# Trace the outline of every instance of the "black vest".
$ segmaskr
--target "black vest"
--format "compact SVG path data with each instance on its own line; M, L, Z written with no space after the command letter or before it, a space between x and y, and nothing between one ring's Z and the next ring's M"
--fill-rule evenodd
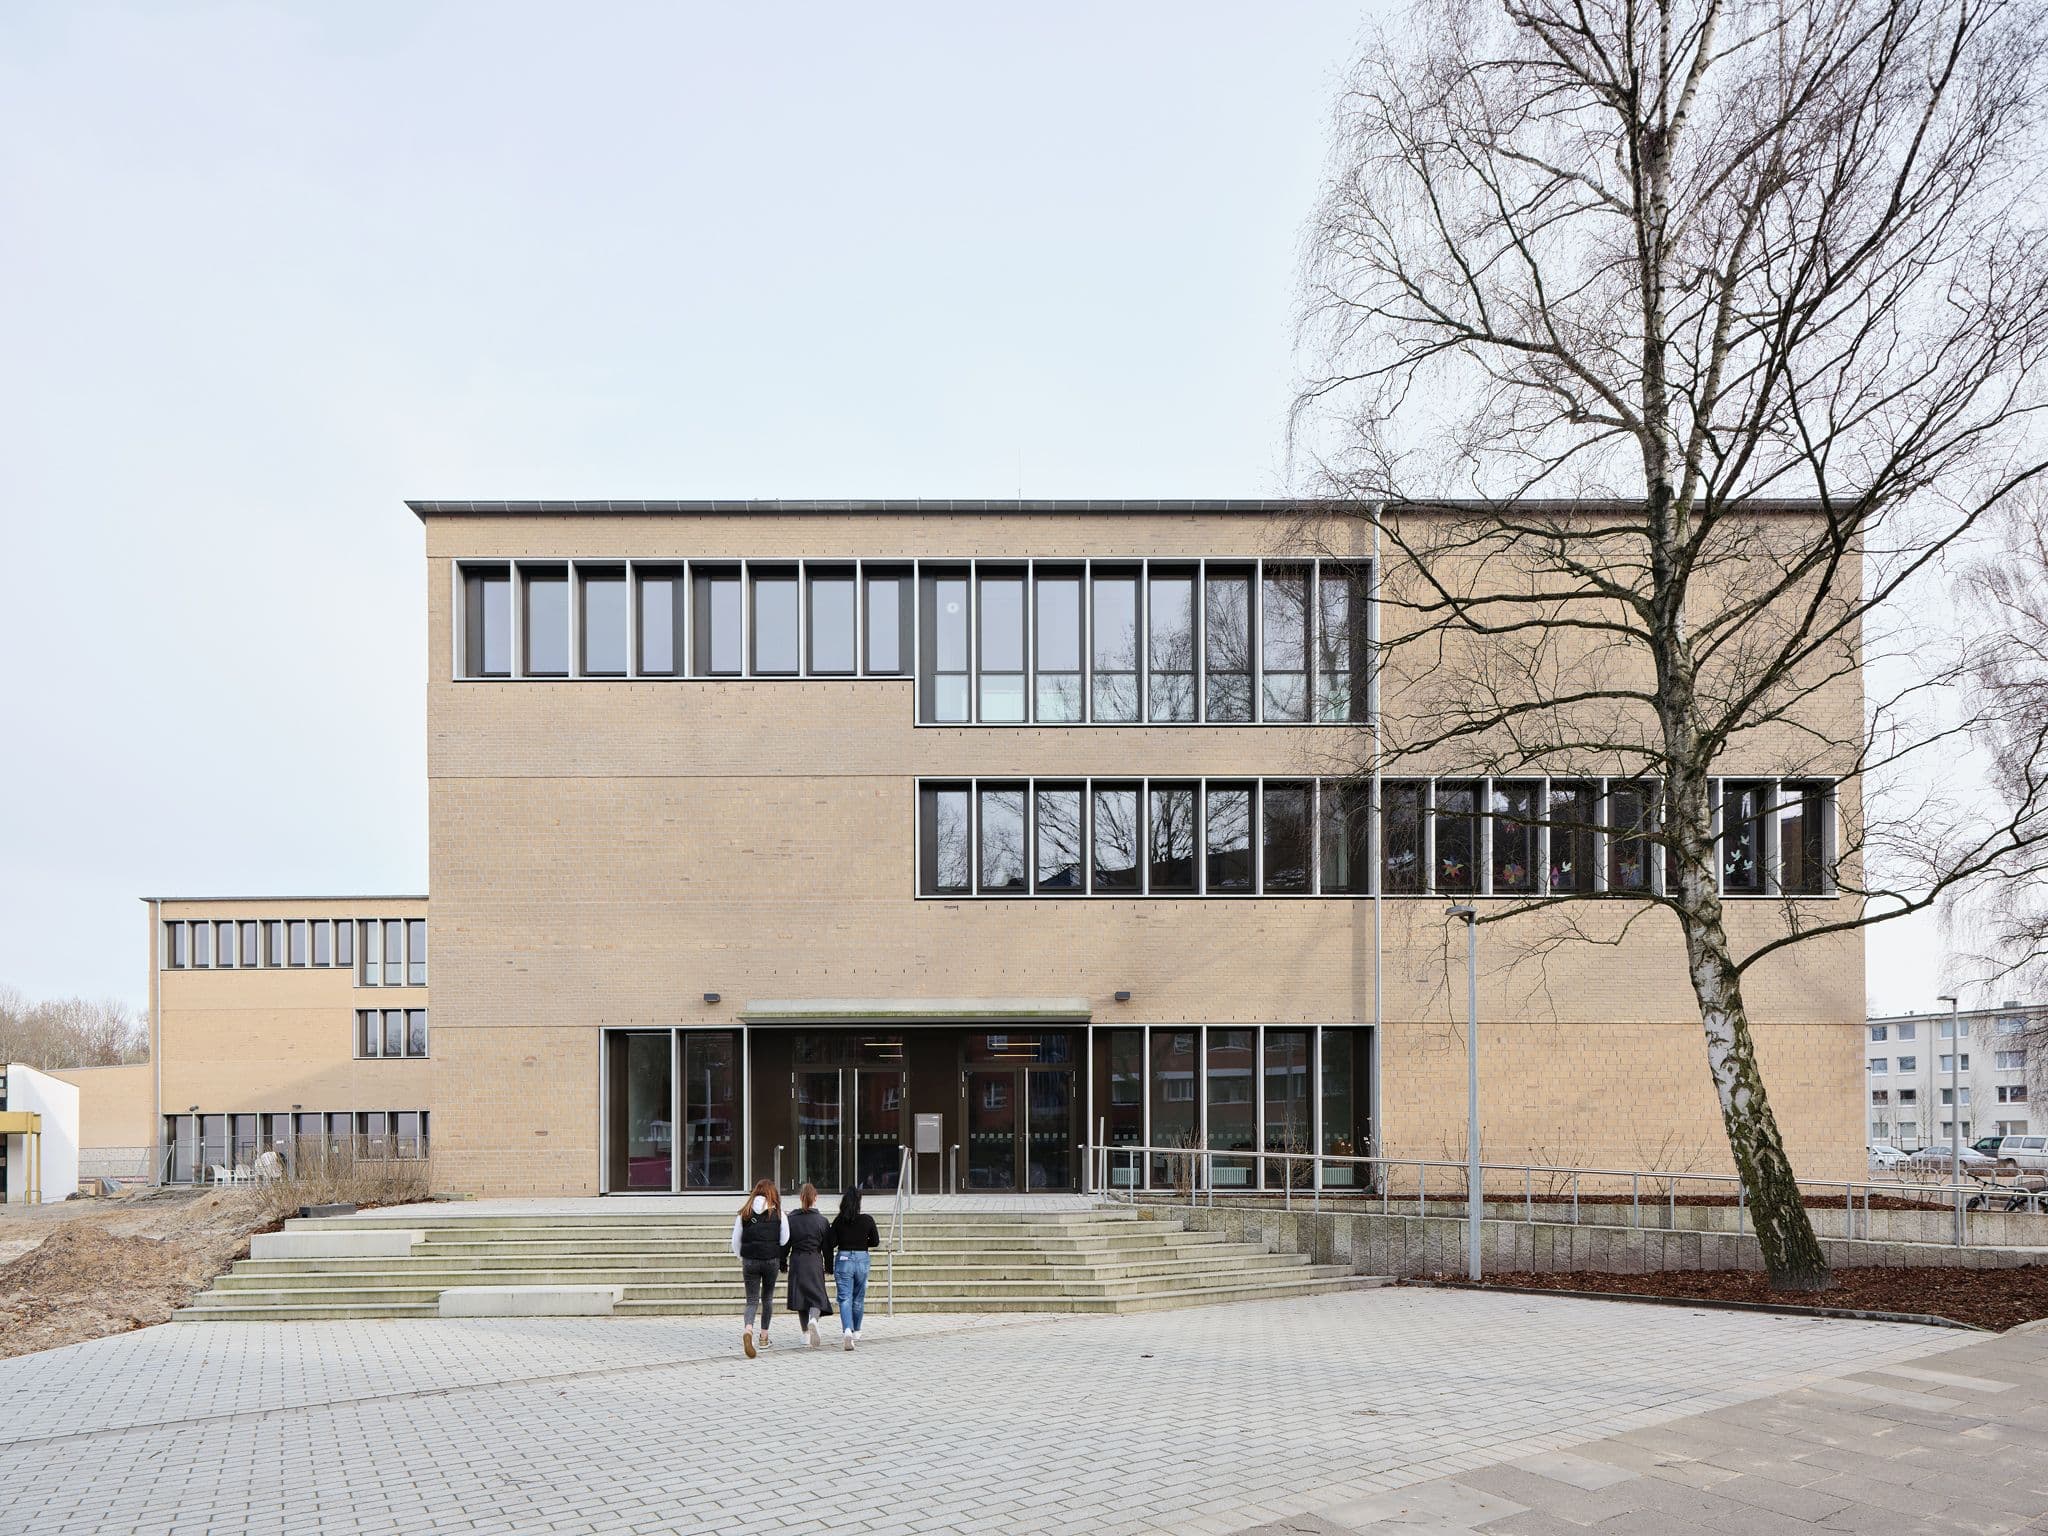
M740 1253L743 1261L778 1262L781 1254L781 1214L776 1208L771 1207L758 1215L750 1210L741 1217Z

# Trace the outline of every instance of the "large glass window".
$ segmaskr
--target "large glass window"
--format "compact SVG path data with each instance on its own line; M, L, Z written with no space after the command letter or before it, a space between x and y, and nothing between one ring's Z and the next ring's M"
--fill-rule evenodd
M210 968L212 957L212 932L210 923L200 921L191 924L191 962L194 968Z
M1143 1031L1136 1029L1097 1030L1098 1074L1096 1092L1096 1112L1108 1147L1142 1146L1145 1084ZM1143 1181L1136 1157L1111 1153L1108 1163L1108 1183L1110 1188L1131 1188Z
M1367 718L1369 649L1368 611L1369 579L1367 567L1327 564L1319 568L1317 625L1317 716L1328 721L1362 721Z
M1097 786L1094 791L1092 817L1092 888L1098 892L1133 893L1139 889L1142 851L1142 830L1138 789L1134 786Z
M1723 891L1732 894L1761 894L1765 889L1762 831L1771 789L1767 781L1723 780L1721 787L1721 850Z
M1263 720L1280 722L1303 721L1309 718L1308 657L1308 570L1307 566L1268 564L1264 569L1261 615L1261 650L1263 665Z
M474 678L511 676L511 613L509 572L504 566L464 571L464 675Z
M1154 1154L1149 1181L1154 1189L1188 1189L1193 1186L1194 1150L1198 1145L1198 1091L1197 1030L1184 1029L1153 1029L1150 1033L1150 1089L1151 1145L1164 1149L1190 1148L1189 1155Z
M1366 1067L1366 1032L1347 1029L1326 1029L1321 1032L1322 1152L1325 1158L1354 1158L1370 1156L1364 1076ZM1326 1188L1365 1187L1369 1182L1364 1165L1348 1162L1324 1162L1321 1181Z
M685 1145L683 1149L683 1186L687 1189L730 1189L741 1185L738 1161L741 1074L738 1041L735 1033L694 1031L683 1034Z
M1036 698L1036 719L1049 723L1079 722L1083 716L1082 578L1078 570L1040 570L1034 574Z
M1651 891L1653 838L1656 827L1654 786L1642 783L1616 783L1609 786L1606 797L1605 822L1608 851L1608 888L1618 893Z
M909 571L891 567L866 567L864 573L867 599L866 666L870 675L904 675L910 671L912 609Z
M1042 894L1079 894L1086 889L1084 855L1083 790L1078 786L1049 786L1041 784L1036 793L1036 890Z
M247 968L256 967L259 963L258 940L258 925L254 920L239 922L240 952L240 966Z
M230 920L216 923L215 959L218 966L224 968L233 968L236 963L236 924Z
M753 671L755 675L778 676L796 675L799 670L799 584L797 568L793 567L751 567L753 646Z
M1595 888L1594 838L1596 823L1593 786L1582 781L1552 780L1548 792L1548 890L1553 894L1590 894Z
M683 673L686 653L684 633L685 595L684 574L680 568L638 568L639 673L646 676L674 676Z
M1775 817L1780 891L1793 895L1822 895L1826 893L1825 830L1828 786L1823 781L1789 781L1781 786Z
M1205 577L1203 650L1206 688L1205 718L1212 722L1241 723L1253 720L1252 569L1208 566Z
M980 787L980 889L983 894L1023 894L1028 888L1026 858L1026 790L1025 786Z
M331 920L318 920L311 924L311 963L317 967L330 967L333 962L333 924Z
M1099 568L1093 572L1091 617L1093 638L1093 720L1105 723L1127 723L1139 720L1139 587L1136 573Z
M403 959L403 924L401 920L388 919L383 924L384 965L386 985L397 986L404 984L405 974Z
M1423 812L1428 787L1425 780L1385 780L1382 785L1382 832L1381 836L1382 890L1388 894L1420 894L1424 889L1423 836Z
M263 924L264 948L264 965L274 968L282 967L284 963L283 923L279 920L266 920Z
M381 925L380 920L370 919L362 922L362 967L361 984L367 987L375 987L383 985L382 962ZM396 985L399 979L394 976L392 984Z
M1156 894L1193 894L1197 888L1197 792L1194 784L1155 784L1150 787L1149 853L1150 857L1149 889Z
M1212 1153L1256 1151L1257 1082L1256 1031L1249 1029L1212 1029L1207 1030L1207 1144ZM1241 1188L1251 1186L1256 1165L1252 1159L1218 1158L1210 1164L1217 1189Z
M1212 894L1249 894L1255 891L1253 830L1257 788L1251 785L1211 784L1205 794L1206 890Z
M1491 787L1488 810L1491 823L1491 864L1492 892L1501 895L1531 894L1536 890L1540 783L1535 781L1495 780Z
M920 790L921 890L926 894L964 894L970 890L971 858L970 854L969 793L966 786L927 786Z
M1309 1030L1270 1028L1265 1029L1263 1054L1264 1150L1269 1154L1292 1154L1305 1157L1313 1153L1312 1138L1313 1106ZM1265 1188L1303 1187L1311 1182L1308 1162L1267 1161Z
M1439 780L1435 786L1434 812L1432 816L1434 889L1445 893L1470 893L1477 889L1476 876L1478 847L1477 783L1469 780Z
M922 578L921 678L920 693L925 718L936 723L960 723L970 720L969 614L967 571L926 571Z
M529 677L566 677L569 672L569 611L568 574L565 566L522 567L523 603L523 672Z
M808 669L812 675L853 675L857 669L857 584L853 567L810 567L806 571L808 599L807 624Z
M354 924L351 920L341 919L334 922L333 927L334 933L333 964L340 967L351 967L354 963Z
M290 967L305 967L308 962L308 923L304 920L292 920L287 924Z
M979 694L980 720L991 723L1015 723L1025 720L1025 573L1021 570L984 570L979 573L978 613L979 623Z
M1321 787L1321 834L1322 838L1320 888L1324 894L1366 894L1371 890L1371 785L1327 780Z
M1293 894L1311 890L1311 786L1305 783L1273 783L1265 785L1263 797L1263 891L1269 894Z
M627 671L628 648L627 577L623 567L582 568L580 593L582 670L586 676L622 677Z
M188 924L181 922L166 922L163 926L163 963L166 968L186 968L190 962L189 937Z
M427 949L426 944L426 923L424 919L411 919L407 921L408 973L408 984L417 986L426 984Z
M1195 576L1192 570L1180 571L1155 566L1150 569L1147 602L1149 637L1149 718L1154 721L1177 722L1192 721L1196 718L1195 702L1196 641L1194 623Z
M696 568L692 571L693 645L692 670L699 676L736 677L742 674L743 646L743 599L740 570L736 567Z

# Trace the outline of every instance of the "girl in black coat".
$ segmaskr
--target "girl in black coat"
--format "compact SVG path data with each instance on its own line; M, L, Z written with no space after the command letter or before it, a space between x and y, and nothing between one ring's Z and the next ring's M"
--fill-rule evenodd
M816 1208L817 1192L814 1185L805 1182L800 1192L801 1209L789 1218L788 1257L788 1309L796 1316L810 1348L816 1348L821 1343L816 1318L830 1310L824 1279L824 1252L829 1243L830 1223Z

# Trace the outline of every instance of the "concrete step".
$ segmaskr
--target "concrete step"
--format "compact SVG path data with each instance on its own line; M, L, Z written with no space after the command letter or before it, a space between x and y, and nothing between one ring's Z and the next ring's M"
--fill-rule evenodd
M994 1296L941 1294L896 1297L895 1310L907 1314L958 1312L1007 1313L1132 1313L1247 1300L1265 1300L1370 1288L1387 1283L1385 1276L1306 1274L1296 1271L1284 1279L1212 1288L1176 1288L1115 1297L1078 1297L1055 1291ZM283 1300L201 1302L174 1315L176 1322L338 1320L437 1316L438 1301L311 1300L294 1297ZM736 1309L733 1297L635 1300L629 1290L628 1299L615 1307L614 1316L732 1316ZM872 1320L887 1317L887 1299L870 1292L868 1311Z
M348 1272L276 1272L244 1263L214 1281L215 1293L420 1290L485 1285L627 1284L634 1286L685 1287L739 1295L739 1280L730 1265L698 1270L618 1266L575 1270L523 1269L480 1272L417 1267ZM1120 1266L1107 1268L1017 1271L1003 1268L946 1266L898 1267L893 1280L897 1290L954 1289L965 1291L999 1287L1069 1288L1085 1293L1104 1286L1199 1285L1252 1275L1268 1275L1310 1267L1307 1255L1252 1253L1222 1264L1194 1269L1179 1265ZM887 1283L887 1270L876 1270L869 1284Z
M431 1235L413 1247L414 1254L445 1256L503 1254L593 1254L643 1253L682 1256L730 1257L729 1241L671 1241L608 1235L597 1239L555 1235L491 1238L475 1234ZM922 1237L906 1240L906 1251L922 1253L1049 1254L1085 1255L1137 1250L1189 1250L1221 1245L1229 1240L1223 1232L1192 1232L1173 1229L1151 1234L1119 1234L1085 1238L1047 1236L1012 1239L980 1239L953 1237Z

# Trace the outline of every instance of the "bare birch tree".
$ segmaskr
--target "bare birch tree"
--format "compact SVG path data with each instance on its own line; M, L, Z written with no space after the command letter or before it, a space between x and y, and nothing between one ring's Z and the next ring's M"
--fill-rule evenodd
M1384 546L1378 765L1459 758L1472 774L1570 772L1640 780L1638 837L1615 839L1661 870L1629 892L1632 923L1675 919L1726 1132L1774 1285L1815 1289L1827 1274L1756 1065L1743 981L1784 947L1925 908L1960 880L2039 866L2039 756L1995 811L1946 797L1940 774L1911 772L1966 729L1948 707L1971 662L1912 632L1913 593L1976 526L2039 477L2048 295L2036 172L2044 32L2038 7L1958 0L1807 0L1801 4L1423 0L1363 52L1341 98L1332 176L1310 231L1304 329L1312 370L1296 404L1296 441L1333 509L1364 508ZM1840 784L1842 836L1826 849L1829 902L1786 899L1768 934L1727 919L1719 860L1760 855L1750 805L1721 825L1710 779L1733 772L1761 780L1808 774ZM1549 908L1564 938L1589 936L1541 882L1488 917ZM1603 818L1569 803L1542 813L1567 845ZM1859 710L1862 679L1911 663L1911 680Z

